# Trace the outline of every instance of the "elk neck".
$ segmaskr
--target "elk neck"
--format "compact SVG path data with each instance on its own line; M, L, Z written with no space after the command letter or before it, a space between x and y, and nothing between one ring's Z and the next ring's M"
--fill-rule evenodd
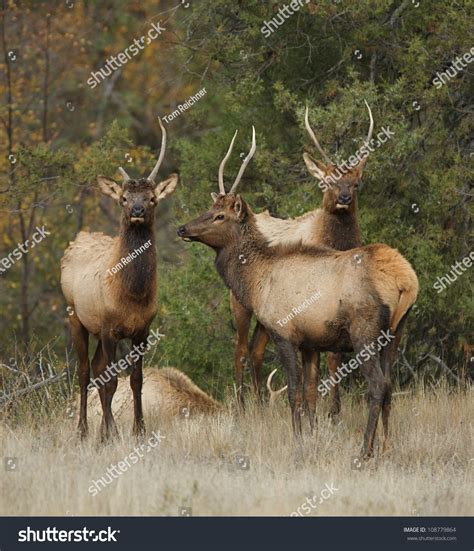
M318 237L318 244L338 250L348 250L362 245L358 215L357 196L354 196L353 200L348 209L336 209L333 203L328 201L329 205L323 200L323 208L321 209L320 234Z
M224 247L216 250L215 266L226 285L234 294L239 302L248 309L252 309L251 301L252 275L260 273L267 273L265 268L270 256L270 250L263 237L258 230L252 214L246 220L239 224L232 236Z
M118 273L113 277L118 280L123 291L135 301L146 303L154 299L157 284L156 279L156 254L154 228L154 223L133 224L122 218L118 240L116 263L121 262L121 258L129 258L128 263L124 264ZM128 256L133 253L137 254L135 258Z

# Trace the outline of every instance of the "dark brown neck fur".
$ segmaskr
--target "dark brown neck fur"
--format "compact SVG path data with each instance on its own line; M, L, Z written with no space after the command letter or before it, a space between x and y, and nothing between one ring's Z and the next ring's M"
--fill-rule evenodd
M130 224L126 220L122 219L120 228L118 254L117 262L149 241L151 241L151 246L138 253L136 258L130 260L119 272L114 275L120 282L123 291L135 301L143 303L147 303L154 299L156 291L156 253L154 231L154 224Z
M319 227L318 243L324 246L337 250L348 250L362 245L360 229L358 218L357 196L355 196L348 209L336 209L331 201L323 201L322 216Z

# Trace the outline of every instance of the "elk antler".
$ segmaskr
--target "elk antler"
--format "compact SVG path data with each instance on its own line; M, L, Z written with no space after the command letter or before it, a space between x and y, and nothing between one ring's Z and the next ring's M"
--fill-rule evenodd
M328 164L333 164L329 157L324 151L320 145L309 123L309 117L308 106L306 106L305 117L305 125L308 132L313 141L317 148Z
M252 126L252 143L251 148L248 154L245 158L242 164L235 180L229 192L230 193L234 193L250 160L251 160L256 150L256 143L255 128L256 127ZM220 194L226 195L224 183L224 171L225 165L227 161L231 154L236 136L237 136L238 131L236 130L228 150L219 167L218 177L219 187Z
M256 127L252 126L252 143L251 148L248 154L245 158L243 162L236 178L230 190L230 193L234 193L249 162L252 158L255 153L256 149L256 143L255 128Z
M236 130L231 142L227 153L223 159L219 167L218 178L219 186L219 190L222 195L226 194L225 190L224 181L223 176L224 178L224 168L227 161L231 154L236 136L237 136L238 130Z
M367 138L365 142L365 145L368 145L371 139L373 131L374 125L374 123L371 110L366 100L364 100L365 103L367 107L369 114L370 121L370 125L368 134Z
M130 178L128 174L126 172L122 167L119 167L119 171L121 174L125 182L131 179Z
M162 133L162 140L160 153L157 161L153 169L148 178L148 180L154 181L163 160L166 148L166 131L163 125L160 116L158 119Z
M271 406L272 405L274 404L277 397L283 392L287 389L287 385L286 385L282 388L276 391L271 388L271 382L273 377L277 370L278 369L274 369L270 374L267 379L267 383L266 384L270 394L270 398L269 402Z

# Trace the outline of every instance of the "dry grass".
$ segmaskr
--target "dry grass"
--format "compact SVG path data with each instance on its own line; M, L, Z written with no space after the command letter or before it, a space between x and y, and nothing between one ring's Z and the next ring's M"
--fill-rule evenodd
M128 423L120 425L121 439L105 446L98 445L97 420L89 440L82 445L77 439L74 430L76 421L65 414L49 419L41 428L31 421L11 426L7 420L1 425L3 456L18 458L16 471L1 470L0 515L177 515L180 507L192 507L192 515L288 515L304 502L308 496L319 494L326 484L333 484L338 490L311 514L320 515L472 515L472 477L474 470L474 454L472 443L473 400L469 393L451 393L445 388L395 397L392 413L392 451L382 458L377 457L359 470L352 467L352 459L359 451L366 420L365 402L343 396L343 412L339 425L334 425L325 418L326 402L320 405L318 433L315 437L306 436L301 446L296 445L291 434L288 411L284 400L273 410L250 405L243 416L235 415L229 407L225 413L213 418L183 418L161 423L158 418L147 417L147 431L159 430L167 439L94 497L87 492L92 480L102 476L110 463L117 463L130 453L136 445ZM241 470L238 465L237 455L249 457L249 470Z

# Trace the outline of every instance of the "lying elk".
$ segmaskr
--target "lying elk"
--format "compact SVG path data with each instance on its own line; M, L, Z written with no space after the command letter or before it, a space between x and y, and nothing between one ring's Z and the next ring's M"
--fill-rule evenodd
M305 113L305 126L312 140L326 163L315 160L305 152L303 157L310 174L318 180L323 193L322 207L296 218L286 220L270 216L268 212L255 214L258 229L267 240L270 246L298 243L315 246L325 246L338 250L349 250L362 244L358 216L357 192L368 155L368 148L373 134L374 124L371 110L366 101L370 122L368 134L364 143L367 154L356 164L350 167L336 165L322 149L309 122L308 107ZM237 343L235 351L235 362L236 384L240 401L243 401L242 392L243 372L245 359L248 354L248 337L252 313L242 306L231 292L231 308L237 332ZM303 353L305 406L308 410L310 423L314 422L316 399L317 374L319 370L319 354L313 353L308 356ZM261 382L261 370L268 338L268 333L258 320L250 345L250 353L254 391L259 395ZM339 386L330 389L330 415L337 415L340 410ZM332 377L341 363L341 355L329 353L328 358L328 367L329 373ZM219 169L219 192L224 196L223 169L233 147L233 140L231 146ZM240 178L232 185L231 192L235 192Z
M131 339L133 344L143 349L149 332L150 325L157 311L157 288L154 213L156 204L174 191L179 177L173 174L157 185L155 180L166 150L166 132L160 120L162 143L158 160L148 178L133 179L120 167L120 171L124 180L123 185L103 176L98 176L98 183L101 191L119 203L122 212L119 235L113 238L101 233L80 232L66 250L61 261L61 286L71 313L70 320L73 343L79 358L80 410L79 429L83 438L87 433L87 394L90 381L90 369L88 355L88 342L90 333L99 340L92 362L93 375L97 380L115 361L117 341L126 338ZM116 429L111 407L112 401L117 385L117 377L115 373L99 389L103 413L101 430L103 438L108 438ZM137 353L130 379L134 400L134 432L139 433L144 431L141 395L142 387L142 356Z
M214 414L223 410L223 406L197 386L191 379L182 372L173 368L144 368L143 373L143 380L144 384L142 398L143 405L149 415L154 413L158 414L160 418L185 417L202 414ZM113 408L115 419L131 419L133 415L133 406L130 396L130 392L125 378L121 377L118 381L117 390L114 397ZM93 415L101 415L101 405L97 392L93 392L89 404L89 412Z
M368 383L369 413L362 451L364 457L371 457L379 415L382 411L385 449L388 437L388 426L391 398L390 368L406 317L417 296L418 284L416 275L408 261L397 251L381 243L345 251L306 246L301 244L270 247L258 227L256 216L240 195L221 193L215 200L210 210L178 229L178 235L185 240L203 243L216 251L215 265L219 274L241 304L250 311L254 312L258 320L269 332L277 347L288 378L288 394L295 434L301 435L302 375L298 360L298 350L312 351L355 352L365 359L360 368ZM283 325L277 323L300 302L302 297L311 297L317 290L320 296L316 307L308 307ZM391 331L392 341L382 349L369 354L366 347L371 348L382 332ZM256 148L254 131L251 152L247 158L252 156Z

